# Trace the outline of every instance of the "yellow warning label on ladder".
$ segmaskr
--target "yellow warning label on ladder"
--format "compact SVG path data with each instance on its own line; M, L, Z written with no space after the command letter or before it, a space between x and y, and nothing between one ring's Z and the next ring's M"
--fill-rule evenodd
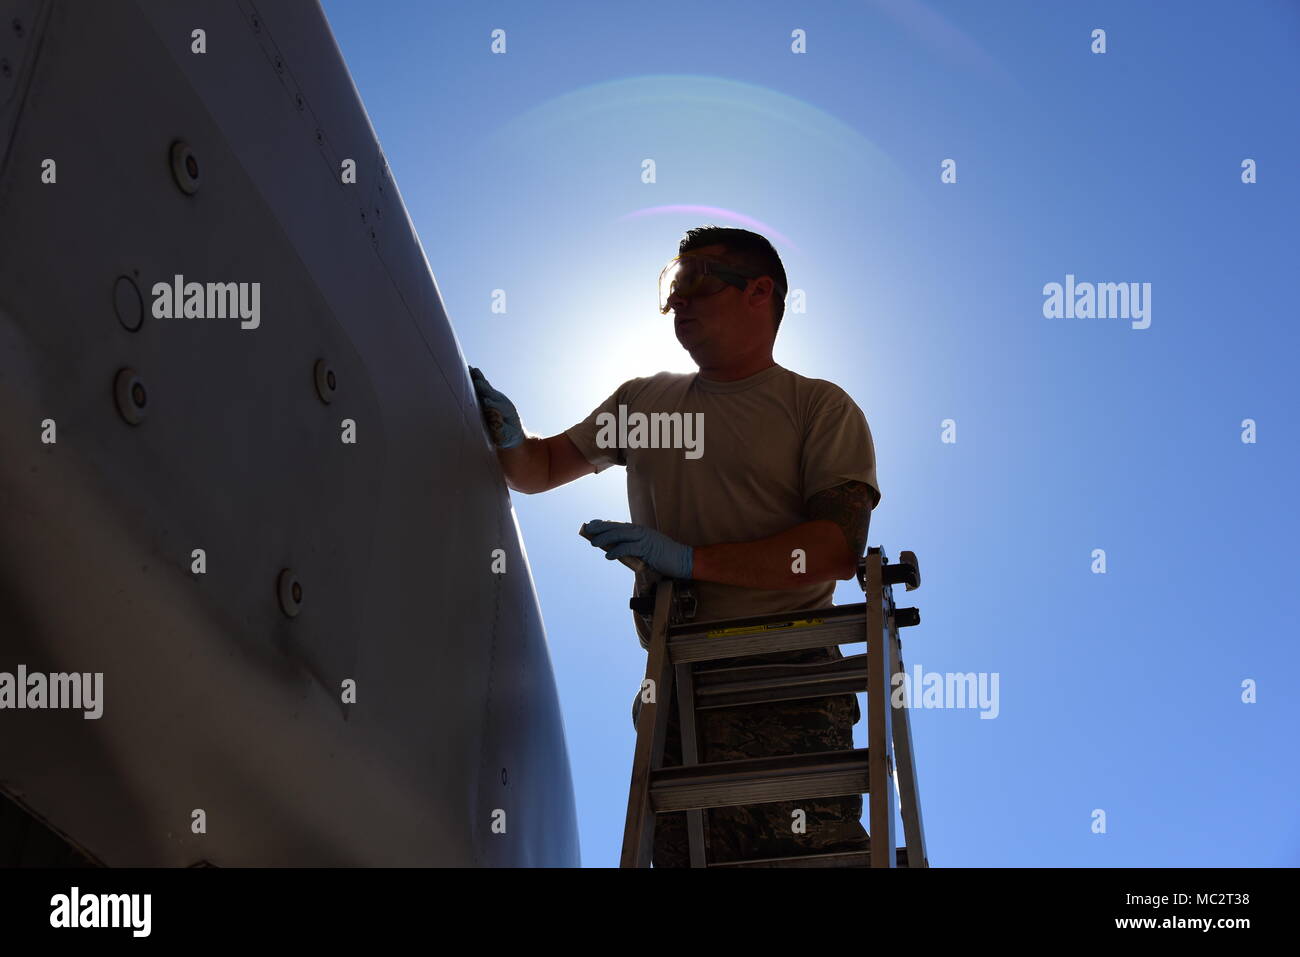
M825 619L820 618L794 620L775 622L762 625L736 627L716 630L706 632L706 637L728 637L791 628L809 627L824 624Z

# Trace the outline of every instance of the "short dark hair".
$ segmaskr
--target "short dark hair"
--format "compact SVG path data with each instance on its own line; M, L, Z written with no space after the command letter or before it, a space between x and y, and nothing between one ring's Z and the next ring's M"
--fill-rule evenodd
M780 257L767 239L759 234L747 230L709 225L688 230L679 245L679 255L695 249L720 244L727 250L724 259L754 272L755 276L768 276L773 280L772 313L777 331L784 316L787 279Z

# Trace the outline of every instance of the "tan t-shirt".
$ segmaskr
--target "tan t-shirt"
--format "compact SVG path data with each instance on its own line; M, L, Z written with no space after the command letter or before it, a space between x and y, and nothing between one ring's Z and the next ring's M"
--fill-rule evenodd
M728 382L709 381L696 373L662 373L625 382L585 420L564 432L599 473L612 465L626 465L630 522L656 529L678 542L693 546L750 541L772 536L809 520L804 505L810 496L853 479L870 485L880 501L872 436L862 411L841 388L828 381L803 377L776 364L745 379ZM740 617L830 605L836 582L827 580L790 590L755 589L710 582L695 582L699 620ZM648 645L648 627L639 615L633 615L643 647ZM638 573L633 595L649 592L651 580Z

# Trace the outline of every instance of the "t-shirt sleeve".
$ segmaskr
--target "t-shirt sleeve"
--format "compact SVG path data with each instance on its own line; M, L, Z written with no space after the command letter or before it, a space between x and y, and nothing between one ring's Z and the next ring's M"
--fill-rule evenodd
M876 473L876 457L871 433L864 414L846 393L826 401L812 417L808 425L803 446L801 463L804 501L822 491L850 481L860 481L870 486L874 494L873 508L882 500Z
M601 447L598 438L605 423L613 421L613 434L617 436L618 407L629 383L624 383L582 421L563 432L580 452L594 467L597 474L613 465L626 465L625 450L619 447L617 442L610 443L610 447ZM613 419L601 418L607 415Z

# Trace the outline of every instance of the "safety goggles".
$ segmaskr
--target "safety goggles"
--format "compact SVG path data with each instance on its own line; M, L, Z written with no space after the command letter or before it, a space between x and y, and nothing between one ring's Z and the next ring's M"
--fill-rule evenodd
M728 284L743 290L747 288L749 281L763 274L744 271L730 264L688 253L674 257L664 266L659 275L658 288L659 311L663 314L669 313L669 298L676 296L690 299L707 297L722 291Z

